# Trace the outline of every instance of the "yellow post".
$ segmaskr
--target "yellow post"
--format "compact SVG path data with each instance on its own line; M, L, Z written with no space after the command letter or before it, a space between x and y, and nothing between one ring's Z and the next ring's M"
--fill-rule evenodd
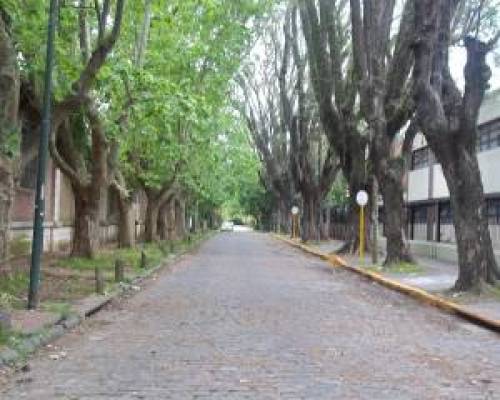
M365 206L360 206L360 224L359 237L360 235L359 241L360 249L359 247L360 262L363 266L364 265L365 259L364 254L365 228L364 207Z
M295 239L296 237L296 220L295 215L292 215L292 220L293 232L292 239Z

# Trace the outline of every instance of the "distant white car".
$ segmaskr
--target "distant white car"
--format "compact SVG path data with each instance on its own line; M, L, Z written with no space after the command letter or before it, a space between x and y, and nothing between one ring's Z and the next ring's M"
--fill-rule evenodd
M232 232L234 229L234 223L231 221L224 221L221 226L221 231Z

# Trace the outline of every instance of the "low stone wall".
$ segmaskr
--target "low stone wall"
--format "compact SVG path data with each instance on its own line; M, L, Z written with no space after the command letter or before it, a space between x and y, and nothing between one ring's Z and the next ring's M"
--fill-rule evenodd
M73 226L60 226L48 223L44 227L44 252L48 252L63 251L69 249L73 235ZM28 243L31 243L32 237L32 223L21 223L17 222L10 225L10 242L15 243L17 248L19 248L18 252L22 252L25 247L28 254L31 249ZM117 240L118 229L118 225L109 225L105 226L101 226L99 234L101 243L109 243ZM15 256L21 255L23 254L15 254Z

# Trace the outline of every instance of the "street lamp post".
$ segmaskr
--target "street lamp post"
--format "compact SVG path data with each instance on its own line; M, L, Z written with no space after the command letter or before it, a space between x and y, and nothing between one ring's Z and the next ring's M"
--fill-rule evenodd
M365 207L368 203L368 195L366 191L360 190L356 196L356 201L360 208L359 231L359 251L360 261L362 265L364 265L365 259L364 255L365 239Z
M37 309L39 301L39 296L38 292L40 280L40 269L41 257L43 250L43 228L45 209L45 191L46 169L48 150L48 144L51 127L52 76L54 65L54 46L58 6L59 0L50 0L46 58L46 64L44 82L42 121L39 145L35 208L31 261L30 274L30 280L28 300L28 309Z

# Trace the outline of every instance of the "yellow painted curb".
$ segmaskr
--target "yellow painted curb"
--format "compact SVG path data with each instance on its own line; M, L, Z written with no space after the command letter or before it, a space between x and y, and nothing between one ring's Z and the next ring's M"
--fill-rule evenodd
M426 304L431 305L470 322L500 334L500 320L494 320L471 311L456 303L443 299L424 290L395 281L380 274L349 265L344 259L337 255L324 253L297 241L277 235L271 235L277 239L287 243L306 252L329 262L331 266L345 269L365 277L386 287L407 295L412 297Z

